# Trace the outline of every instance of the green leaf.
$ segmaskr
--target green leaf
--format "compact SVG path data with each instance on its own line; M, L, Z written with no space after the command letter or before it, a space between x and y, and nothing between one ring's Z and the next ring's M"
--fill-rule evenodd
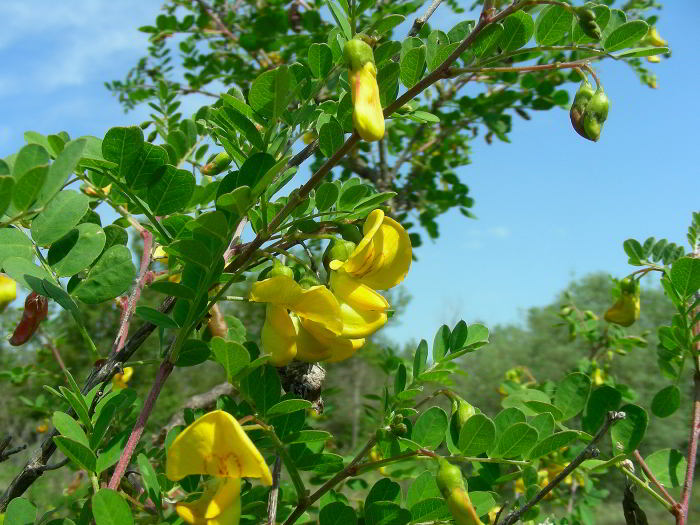
M388 33L392 29L400 24L405 20L405 16L398 14L390 14L385 16L376 22L371 28L373 30L380 34Z
M0 267L3 267L5 259L12 257L22 258L32 262L35 254L32 242L21 230L14 228L2 228L0 231Z
M98 225L90 223L83 223L73 229L60 239L52 244L48 252L47 261L59 277L71 276L87 268L102 252L106 242L105 232Z
M137 306L134 312L137 316L159 327L165 328L178 329L179 327L175 321L172 318L156 309L145 306Z
M603 385L592 392L588 401L585 414L582 419L582 429L591 434L595 434L605 420L607 412L617 410L622 398L621 392L611 386Z
M314 77L317 78L324 78L331 70L333 63L332 51L329 46L324 43L314 43L309 47L308 58L309 66Z
M47 246L58 240L69 232L76 226L87 211L89 206L89 197L72 190L62 190L33 221L31 229L32 237L36 243L42 246Z
M100 411L98 416L94 423L93 431L90 436L89 443L91 449L97 450L111 423L117 408L116 404L107 404ZM97 465L99 465L100 461L98 457ZM96 467L98 471L100 467Z
M533 447L537 441L538 437L536 429L528 424L520 422L513 425L506 429L501 436L497 444L493 455L496 457L511 458L523 455Z
M306 410L312 406L311 402L301 399L288 399L279 402L271 407L267 412L268 417L276 415L287 414L302 410Z
M138 155L131 163L125 174L125 178L128 186L135 190L140 190L148 187L156 181L160 174L163 166L168 162L168 153L163 147L145 142Z
M48 164L50 158L46 149L38 144L29 144L22 147L17 154L12 169L12 175L15 180L17 180L30 170L41 165L45 165Z
M103 157L108 161L115 163L119 166L118 172L120 177L126 180L127 175L140 156L144 143L143 133L140 127L136 126L129 127L114 127L108 130L102 142L101 148Z
M434 338L432 353L433 361L436 362L440 361L446 354L450 347L450 328L446 325L442 325L438 330Z
M219 196L216 201L217 207L237 214L237 215L242 216L246 214L252 200L251 192L249 186L239 186L229 193L225 193Z
M223 110L227 118L244 136L252 146L260 150L264 148L263 138L253 122L252 122L248 116L239 111L237 107L232 108L224 107ZM222 97L225 103L231 105L231 99L241 102L229 95L221 94Z
M670 49L666 47L647 46L643 47L639 47L633 48L614 54L613 56L618 59L625 58L631 58L646 57L669 53Z
M501 434L509 427L517 423L526 421L526 416L522 411L514 407L507 408L498 413L494 419L494 421L496 428L497 434Z
M97 525L134 525L133 517L130 509L127 503L118 492L107 488L102 488L92 498L92 512Z
M13 188L15 183L13 178L8 175L0 175L0 216L1 218L8 208L12 200L12 194Z
M16 179L12 195L12 202L16 210L20 212L28 209L34 202L37 198L47 177L49 169L48 165L41 165L30 169L21 176L20 178Z
M633 239L627 239L623 244L623 248L625 252L628 256L628 263L634 265L640 265L642 260L644 260L644 251L642 246L637 240Z
M604 39L603 46L608 53L630 47L635 44L648 33L649 27L645 21L641 20L634 20L621 25L614 30Z
M317 190L316 189L315 200L316 208L320 211L325 211L331 208L337 201L339 194L339 190L337 185L330 182L325 182L319 186Z
M409 88L413 87L422 77L426 64L426 47L422 45L420 46L409 49L402 57L400 63L400 79L403 85Z
M417 348L414 356L413 373L414 380L417 379L421 372L425 370L427 362L428 352L428 346L426 340L421 340Z
M441 444L445 437L445 433L448 426L448 417L444 410L439 407L434 406L422 413L416 421L413 428L411 436L412 440L424 447L435 449Z
M319 525L357 525L357 517L353 508L339 501L335 501L324 506L319 513Z
M687 466L686 458L679 451L671 449L662 449L654 452L645 458L645 462L658 482L667 487L671 487L675 488L681 486L683 483Z
M626 418L613 424L611 431L611 435L613 443L617 442L621 444L625 453L630 453L634 451L642 440L645 433L648 422L648 417L646 411L637 405L628 404L621 407L620 410L626 413Z
M341 147L344 142L344 135L342 127L334 117L331 117L331 119L321 127L319 134L319 147L321 151L325 156L330 157Z
M191 289L184 285L167 281L156 281L149 286L149 290L187 300L195 300L195 292Z
M401 71L401 67L398 63L391 61L382 66L378 72L377 79L380 95L380 100L382 107L385 107L392 103L396 99L398 91L398 83Z
M53 424L60 433L62 435L86 446L89 446L87 437L84 431L78 423L69 415L63 412L58 411L53 414L52 420Z
M493 446L496 436L496 428L493 421L483 414L475 414L467 420L460 430L458 447L465 456L475 456L487 451Z
M522 11L518 11L506 17L503 23L504 30L499 42L499 47L505 52L514 51L524 46L532 37L535 29L535 25L534 21L530 15Z
M412 482L408 489L405 503L407 508L411 508L420 501L427 498L441 497L441 494L436 482L434 474L428 471L424 471Z
M232 382L233 378L249 364L250 360L249 352L239 343L228 341L220 337L214 337L211 342L214 359L223 366L227 376L227 381Z
M410 511L402 508L394 502L379 501L373 503L365 509L365 521L366 525L404 525L410 522L412 518Z
M86 304L97 304L115 298L127 290L131 284L135 273L130 250L124 246L118 245L112 247L105 251L94 266L88 272L87 276L77 285L72 294Z
M103 448L98 458L96 466L96 472L99 474L103 472L107 469L116 464L127 441L131 433L131 429L129 427L109 440L109 443Z
M25 498L17 497L9 501L4 518L5 525L34 525L37 515L37 510L35 506Z
M591 380L587 375L578 372L567 375L560 383L557 388L554 399L554 404L563 414L562 420L567 420L573 417L583 410L589 395L591 387Z
M531 449L528 455L528 460L533 460L558 450L568 445L577 439L579 433L575 431L562 431L550 435L541 440Z
M692 296L700 287L700 258L682 257L674 262L671 269L670 274L671 281L674 287L681 297L688 298Z
M241 383L241 387L250 397L261 414L265 414L268 409L279 402L281 395L280 391L281 385L279 377L276 369L268 364L254 369Z
M482 30L474 40L469 50L475 57L480 58L487 56L492 51L496 48L501 38L504 31L502 24L496 23L488 25L484 30Z
M366 497L364 505L365 508L369 507L372 503L379 501L386 501L400 503L401 501L401 488L399 484L388 478L382 478L373 485Z
M3 260L3 268L5 273L27 289L31 289L43 295L43 288L35 289L27 280L26 276L34 277L40 281L44 279L51 279L51 277L44 268L36 265L32 261L19 257L8 257Z
M370 191L370 186L363 184L351 184L353 185L344 184L336 207L340 210L348 210L353 209L360 200Z
M329 440L332 436L329 432L317 430L303 430L284 436L283 441L288 444L297 443L322 442Z
M557 5L552 5L544 8L538 16L535 25L536 40L539 45L546 46L555 44L562 40L571 29L573 20L573 13L567 9Z
M156 502L157 506L161 507L161 489L155 470L146 456L142 453L137 456L137 462L141 474L141 478L145 486L146 491L152 500Z
M208 345L204 341L193 339L188 339L183 344L174 366L183 367L188 367L200 364L209 359L211 353Z
M96 463L97 459L94 453L85 445L79 442L64 436L54 436L53 439L55 444L64 455L72 460L80 467L93 473L96 469Z
M265 174L269 172L276 164L274 157L267 153L258 152L250 156L241 167L238 177L237 182L238 187L248 186L252 188L260 181L264 178Z
M651 408L653 414L658 417L663 418L669 417L677 411L680 405L680 399L681 393L679 388L675 385L670 385L657 392L652 401Z
M406 385L407 373L405 365L401 363L398 368L396 374L394 384L394 391L397 396L400 393L405 390Z
M40 191L38 197L38 203L45 204L51 200L61 189L66 181L76 169L78 163L82 157L87 141L84 139L77 139L69 142L65 146L54 162L50 165L46 181Z
M562 411L553 405L545 402L534 400L530 400L524 402L525 407L529 409L536 414L549 413L553 416L556 421L560 421L564 419Z
M529 424L535 428L538 432L539 439L543 439L552 434L554 429L555 423L554 416L550 413L543 413L536 416L529 421Z
M281 66L276 69L271 71L267 71L258 76L253 82L248 97L249 103L253 110L266 117L278 118L286 108L289 98L294 92L296 88L296 81L293 75L290 74L286 66Z
M352 38L352 33L349 22L345 13L333 0L325 0L337 25L342 31L346 39L349 40Z
M171 165L167 164L158 169L159 178L155 183L148 187L148 191L146 199L151 210L156 215L168 215L183 210L191 198L196 185L194 176L188 171L179 169Z

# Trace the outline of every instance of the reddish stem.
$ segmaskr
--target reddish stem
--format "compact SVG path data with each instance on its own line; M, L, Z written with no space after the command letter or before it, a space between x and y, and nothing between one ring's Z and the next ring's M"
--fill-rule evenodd
M128 335L129 326L136 304L140 298L141 293L147 279L148 271L151 261L151 255L153 240L152 234L147 229L142 229L140 233L143 240L143 251L141 259L139 278L129 298L126 309L122 313L119 331L113 347L113 353L118 354L124 346Z
M689 512L689 504L692 488L696 464L698 440L700 436L700 371L696 371L694 375L694 395L688 451L687 467L683 489L681 505L681 516L677 518L677 525L686 525Z
M679 509L679 505L660 482L658 480L651 471L641 455L638 450L635 450L634 453L636 459L645 474L650 481L657 487L664 497L674 508L674 515L676 515Z
M108 486L111 489L116 490L122 477L124 474L136 447L143 433L147 421L155 405L156 400L166 380L172 371L174 365L166 359L161 365L156 376L154 383L144 403L142 410L123 451Z

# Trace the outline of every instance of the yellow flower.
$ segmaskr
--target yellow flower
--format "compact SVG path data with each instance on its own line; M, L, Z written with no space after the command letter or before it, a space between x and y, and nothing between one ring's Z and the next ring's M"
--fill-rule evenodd
M253 284L250 295L250 300L256 302L263 302L278 305L294 312L299 318L306 319L323 324L328 329L336 335L342 334L343 328L340 313L340 307L336 298L325 286L319 285L304 289L290 277L281 275L259 281Z
M648 32L645 39L652 45L658 47L664 47L669 43L664 39L663 39L656 28L652 26Z
M351 94L353 105L353 124L359 135L366 141L376 141L383 138L385 131L385 124L380 99L379 90L376 78L377 72L375 65L371 62L366 62L362 67L356 70L350 69L349 74L349 81L351 85Z
M386 310L390 307L388 301L372 288L351 277L348 273L332 271L330 275L330 286L340 304L340 310L343 327L342 336L350 338L360 338L369 336L383 326L387 320Z
M164 250L162 246L159 246L154 250L152 258L166 265L168 264L168 255Z
M626 327L632 325L640 316L640 288L638 282L625 277L621 282L620 286L621 294L619 298L611 308L606 311L604 318L607 322L620 325Z
M330 262L331 270L345 272L362 284L374 289L389 289L402 282L409 270L412 258L412 249L410 239L407 233L399 223L386 216L382 210L378 209L370 213L363 227L364 236L346 262L335 260Z
M176 504L176 511L181 518L188 523L195 525L233 525L239 522L241 510L240 489L240 478L219 478L209 483L200 499L190 503L181 502Z
M301 325L298 332L297 346L297 359L307 362L316 362L320 361L331 362L338 362L347 359L363 346L365 342L365 338L350 338L340 337L334 334L321 324L308 320L301 320Z
M8 304L16 299L17 286L15 281L3 274L0 274L0 312L4 311Z
M133 367L125 367L122 373L118 373L113 376L112 380L113 388L118 389L125 389L133 374Z
M289 364L297 354L297 327L285 307L268 303L266 310L266 315L261 334L261 340L263 348L271 357L270 361L272 365L279 367Z
M230 478L250 477L261 478L262 483L268 486L272 484L272 477L265 460L235 418L223 410L218 410L209 413L198 419L179 434L169 448L166 461L166 476L173 481L178 481L188 475L197 474L206 474L219 477Z
M44 423L42 423L36 427L36 431L39 433L45 433L48 429L48 425Z

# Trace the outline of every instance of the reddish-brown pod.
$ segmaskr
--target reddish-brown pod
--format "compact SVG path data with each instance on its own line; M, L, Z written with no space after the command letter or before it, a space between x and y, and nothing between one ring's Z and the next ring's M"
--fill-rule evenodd
M14 346L19 346L27 342L33 335L36 331L39 325L48 315L48 300L44 297L32 291L25 300L25 306L22 318L16 328L9 342Z

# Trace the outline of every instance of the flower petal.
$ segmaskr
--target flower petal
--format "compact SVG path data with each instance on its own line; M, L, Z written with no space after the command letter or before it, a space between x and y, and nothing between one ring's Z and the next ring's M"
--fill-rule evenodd
M376 141L383 138L385 131L385 125L376 76L376 68L372 62L366 62L360 70L350 71L349 76L353 106L353 120L354 126L360 136L367 141Z
M266 316L261 335L261 340L264 351L271 355L270 363L278 367L287 365L293 360L297 352L297 329L286 308L284 307L268 303L266 310Z
M353 278L347 273L343 271L338 272L330 271L330 287L338 299L349 304L357 309L373 311L386 311L389 307L388 301L380 294L373 289Z
M341 361L350 357L360 348L364 345L365 339L349 339L337 336L318 323L302 319L300 328L298 346L298 353L297 357L303 361L310 362L324 361L331 362Z
M167 454L166 469L166 476L176 482L189 474L206 474L221 477L259 477L264 485L271 485L272 479L269 469L263 457L234 417L221 409L202 416L180 433L170 447Z
M353 339L366 337L374 333L386 323L388 315L384 312L360 310L355 309L347 303L341 302L340 305L341 316L343 323L342 337Z
M241 482L240 478L224 478L215 481L208 486L200 499L192 502L180 502L176 504L176 512L186 522L197 525L201 523L211 525L213 519L220 518L224 514L229 514L228 510L233 510L234 514L240 514L240 490ZM228 523L234 523L230 521Z
M382 224L373 239L376 252L375 261L370 271L358 280L374 289L389 289L401 283L409 271L412 260L412 248L409 235L399 223L389 217L384 217Z
M0 274L0 313L5 309L7 305L16 299L17 285L15 281L4 274Z
M253 283L249 299L255 302L264 302L288 306L297 301L303 291L299 284L292 278L287 276L276 276Z

